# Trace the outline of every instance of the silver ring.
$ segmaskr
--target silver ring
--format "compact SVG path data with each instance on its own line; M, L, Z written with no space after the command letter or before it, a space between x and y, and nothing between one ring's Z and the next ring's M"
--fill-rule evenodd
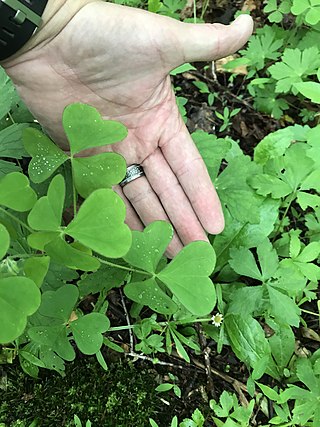
M130 182L140 177L145 175L144 171L142 166L138 164L134 164L127 167L127 169L126 174L124 178L120 183L120 186L123 187L129 183Z

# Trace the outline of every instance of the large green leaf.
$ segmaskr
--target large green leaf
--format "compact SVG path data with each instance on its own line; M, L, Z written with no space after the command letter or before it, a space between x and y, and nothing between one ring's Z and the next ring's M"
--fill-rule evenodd
M238 358L254 369L257 363L263 358L271 353L269 345L262 328L258 322L253 318L250 315L244 316L237 314L228 314L225 318L224 324L230 341L232 346L232 349Z
M83 198L87 198L93 191L102 188L112 188L112 186L119 183L124 178L126 171L126 163L123 157L115 153L103 153L89 157L84 157L72 158L73 175L75 186L78 192Z
M80 351L85 354L90 355L97 353L100 349L103 343L103 333L109 329L110 325L109 319L104 315L100 313L90 313L70 323L70 328L73 334L76 343Z
M100 262L95 258L81 251L76 249L70 245L65 242L60 235L53 240L45 246L45 250L52 260L60 264L65 265L72 269L78 269L84 271L93 271L97 270L100 266Z
M77 287L73 285L65 285L55 291L48 291L43 294L42 299L41 305L39 311L40 314L46 317L50 317L55 319L59 322L66 323L68 322L72 311L77 303L79 295L79 291Z
M231 258L229 263L233 270L240 275L250 277L262 281L262 277L261 273L258 268L254 257L251 251L247 249L243 248L232 248L230 251Z
M114 191L107 189L99 189L92 193L84 202L80 208L78 214L65 230L67 234L98 253L106 257L113 258L123 257L128 251L131 245L132 237L129 227L124 223L125 217L125 206L123 201Z
M185 307L193 314L198 315L205 315L211 312L216 302L216 295L215 288L211 280L208 276L212 273L214 268L216 259L214 250L209 244L203 241L196 241L183 248L180 252L157 276L170 290L177 298L180 302Z
M88 105L77 103L69 105L64 111L63 116L63 126L70 144L70 149L72 156L88 148L104 146L118 142L124 139L127 135L127 128L122 124L115 121L104 121L98 111L94 108Z
M125 286L124 291L127 297L139 304L145 305L149 307L156 312L167 315L173 314L177 311L178 307L172 300L160 287L153 278L140 282L136 282L130 283Z
M173 230L171 225L164 221L157 221L148 225L143 232L135 231L132 232L133 241L129 252L125 255L124 259L131 265L142 269L151 273L154 273L160 260L171 240L173 236Z
M312 102L320 104L320 83L312 82L304 82L300 83L296 83L295 88L307 98L311 99Z
M23 146L22 141L22 131L29 125L25 124L14 124L0 131L0 158L5 158L3 157L10 158L20 159L23 157L29 157Z
M23 267L25 275L35 282L38 287L40 288L48 271L49 266L50 262L50 258L45 256L41 256L43 257L31 257L26 260Z
M63 175L57 175L52 180L49 186L47 195L39 199L35 204L31 212L29 213L28 220L29 225L35 230L44 231L57 231L60 229L65 196L65 185Z
M32 188L30 187L28 178L24 175L18 172L13 172L0 178L0 204L5 206L16 211L23 212L30 210L34 205L37 198L36 194Z
M6 228L3 224L0 223L0 260L6 255L8 248L9 250L10 240L10 236Z
M14 90L14 86L2 67L0 67L0 91L1 95L0 110L0 119L4 117L10 110L10 109L15 92Z
M39 130L32 128L24 129L23 136L23 140L25 149L32 157L28 170L30 178L34 183L41 183L51 176L54 171L66 161L70 158L59 148L44 134Z
M29 279L24 277L9 277L0 280L0 343L3 344L12 342L22 334L27 324L27 317L33 314L39 308L41 300L41 295L39 290L35 283Z

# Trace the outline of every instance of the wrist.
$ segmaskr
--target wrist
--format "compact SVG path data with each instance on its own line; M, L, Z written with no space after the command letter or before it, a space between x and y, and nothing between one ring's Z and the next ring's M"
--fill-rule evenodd
M77 13L79 10L87 4L98 0L49 0L42 16L42 23L35 33L25 45L15 54L1 63L1 64L5 69L13 66L20 62L22 58L26 60L33 57L38 54L39 49L48 43L58 35Z

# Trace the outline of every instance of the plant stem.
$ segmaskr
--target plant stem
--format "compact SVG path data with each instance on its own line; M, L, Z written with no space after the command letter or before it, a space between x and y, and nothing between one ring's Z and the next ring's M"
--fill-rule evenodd
M180 325L194 323L198 323L207 322L211 321L211 318L202 318L200 319L187 319L179 321L177 321L159 322L158 325L165 327L169 325ZM114 327L109 328L108 332L113 332L117 331L133 329L136 327L139 327L138 323L133 325L130 325Z
M279 231L280 230L287 215L293 201L296 197L296 191L294 191L291 196L290 200L286 209L283 215L279 225L275 233L274 237L272 241L273 244L275 240Z
M26 229L30 232L32 233L33 231L29 226L19 219L17 218L12 214L6 210L4 208L0 207L0 211L2 212L19 224L20 224L20 226Z
M197 23L196 8L196 0L193 0L193 7L194 21L195 25Z
M116 264L109 261L104 260L99 258L97 258L102 264L109 265L109 266L124 270L128 271L129 272L137 272L135 273L146 275L150 275L150 277L153 277L153 274L150 273L145 271L132 268Z
M320 317L320 314L319 313L315 313L308 310L302 309L301 310L302 312L318 317Z

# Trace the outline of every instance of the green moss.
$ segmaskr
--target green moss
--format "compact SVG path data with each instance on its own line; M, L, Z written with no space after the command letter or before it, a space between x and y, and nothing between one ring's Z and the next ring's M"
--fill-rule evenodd
M74 426L73 421L74 413L84 422L90 419L94 426L104 427L145 427L148 423L148 417L153 417L159 403L154 390L156 386L152 375L148 372L131 364L121 363L111 366L108 372L103 371L94 359L79 359L68 366L65 379L56 374L45 372L42 379L36 380L25 376L18 366L7 370L7 390L1 392L0 405L0 427L3 422L5 427L28 427L35 418L39 418L41 427L69 427Z

